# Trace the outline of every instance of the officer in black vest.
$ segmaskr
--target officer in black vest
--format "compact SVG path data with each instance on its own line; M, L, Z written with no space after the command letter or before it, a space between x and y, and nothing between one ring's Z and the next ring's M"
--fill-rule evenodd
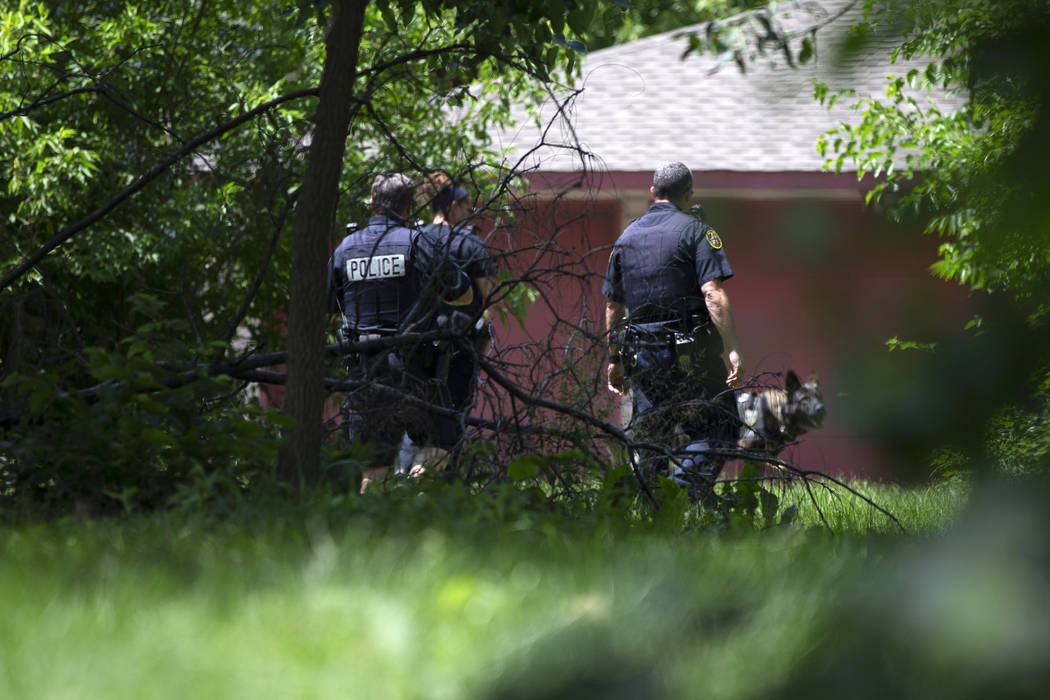
M461 420L473 406L479 371L478 358L486 352L492 337L491 324L485 318L488 297L496 285L495 269L490 252L471 225L474 199L466 189L458 184L444 171L434 171L424 177L419 187L418 200L433 212L431 223L422 227L423 232L441 245L450 262L469 277L473 292L473 301L465 305L442 305L438 317L439 326L455 331L456 336L445 345L447 365L442 367L442 374L447 377L447 385L452 406L461 415L457 433L461 442L465 432L465 423ZM398 471L410 473L419 467L420 453L412 440L406 438L401 444Z
M496 285L495 270L491 253L469 224L473 211L473 199L467 190L439 170L426 176L421 186L423 199L433 210L432 223L422 228L436 240L443 241L454 264L470 278L474 294L472 304L442 309L452 327L460 333L464 341L475 347L473 352L464 346L452 354L449 372L449 387L456 410L467 410L473 398L478 370L475 352L484 353L492 333L484 317L488 296Z
M470 303L473 297L469 279L451 264L441 242L406 223L413 207L415 186L411 179L400 173L379 174L372 185L370 207L373 214L365 227L350 232L333 253L330 270L330 295L343 319L341 334L346 341L376 341L388 337L436 330L437 312L442 302L457 305ZM397 393L381 389L385 386L444 408L452 407L444 377L435 376L441 355L434 342L411 342L407 340L392 347L357 353L348 360L349 378L362 384L348 393L344 406L349 438L376 444L360 490L364 491L372 480L383 477L391 465L403 435L406 431L415 443L431 450L430 464L434 464L455 445L457 421L397 399Z
M602 291L607 299L606 323L611 337L608 376L610 390L622 394L626 378L632 393L632 427L635 440L663 445L673 451L671 477L698 499L707 493L726 460L714 452L734 446L736 408L727 387L738 387L745 372L728 297L721 283L733 275L717 232L697 218L685 212L692 198L692 173L683 163L671 162L655 171L651 191L654 200L646 214L632 223L615 242ZM660 455L642 451L642 472L650 479L662 461ZM730 371L721 357L725 351Z

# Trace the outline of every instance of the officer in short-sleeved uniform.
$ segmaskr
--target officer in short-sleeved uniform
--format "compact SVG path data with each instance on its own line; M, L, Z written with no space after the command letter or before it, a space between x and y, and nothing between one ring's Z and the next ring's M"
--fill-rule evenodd
M456 305L443 303L438 311L438 327L454 331L454 335L441 345L443 352L439 374L445 377L451 405L459 414L457 433L461 442L465 432L465 417L473 402L479 365L478 357L486 351L491 338L491 328L484 318L488 296L494 285L495 271L489 251L468 223L473 215L473 201L466 189L458 184L445 171L434 171L425 176L420 185L420 201L433 210L431 223L423 227L423 231L439 245L442 255L470 284L472 300L464 304L460 298ZM399 460L399 471L410 471L417 464L419 451L413 440L406 437L402 443Z
M485 352L491 339L491 328L484 318L488 297L495 284L495 269L490 251L476 233L470 223L474 215L473 206L474 200L467 189L460 185L445 171L434 171L425 176L420 188L423 200L433 211L431 223L424 227L424 231L443 242L454 265L471 281L474 301L461 306L444 305L440 312L457 334L453 344L448 371L448 384L453 404L458 411L466 412L471 406L477 381L478 355Z
M633 222L619 237L610 256L603 291L608 301L607 318L611 331L610 384L613 389L620 370L629 383L632 394L632 427L636 441L657 443L673 449L676 456L671 476L698 496L705 494L726 460L710 451L733 446L735 406L726 381L731 379L721 356L730 345L733 374L730 383L738 382L743 369L731 315L721 282L734 276L720 238L711 227L679 208L692 196L692 174L680 163L669 164L654 175L654 202L643 216ZM649 478L662 462L659 455L644 454L643 470ZM657 186L661 178L679 186L679 195L662 198Z
M479 281L492 279L495 274L495 269L490 252L481 240L470 227L462 226L453 227L443 223L435 223L423 228L427 233L446 245L453 264L470 279L474 287L473 301L469 304L455 307L444 305L441 312L456 320L455 325L462 333L465 341L474 344L479 351L483 351L491 334L484 320L486 290L480 288ZM468 409L476 383L477 365L473 352L461 348L452 353L448 374L448 384L453 404L458 411Z
M410 212L414 185L406 176L381 175L373 187L373 215L364 227L350 232L333 253L330 271L330 292L343 318L342 334L348 342L373 340L408 332L424 332L436 329L436 314L442 299L452 299L469 289L469 282L448 264L440 242L420 230L408 227L401 215ZM371 455L371 466L389 466L405 431L418 445L429 444L448 451L457 441L455 420L398 401L394 395L375 389L376 382L447 408L450 404L447 388L433 377L439 357L433 343L416 343L355 354L348 362L349 379L364 382L360 388L350 391L344 404L349 438L378 445ZM407 204L384 206L375 203L383 186L408 195Z
M456 436L452 442L459 448L465 435L465 423L463 419L473 404L479 369L477 356L486 352L492 336L491 324L483 317L486 307L485 299L490 291L495 270L489 250L471 228L464 226L453 227L445 223L433 223L423 227L424 234L431 239L440 256L469 280L473 297L471 303L454 306L441 302L438 311L438 327L454 329L457 337L441 342L438 372L444 379L449 404L459 415L447 432ZM397 469L399 473L408 473L418 453L418 443L409 436L401 441Z

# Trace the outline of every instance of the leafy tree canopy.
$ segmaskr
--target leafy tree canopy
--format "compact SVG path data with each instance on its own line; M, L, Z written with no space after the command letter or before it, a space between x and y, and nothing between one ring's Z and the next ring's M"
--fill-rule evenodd
M854 93L829 97L821 85L816 92L821 99L852 98L859 118L831 132L818 144L836 170L853 161L860 177L871 173L879 179L867 197L897 218L921 221L927 233L940 237L939 258L931 267L935 275L973 289L981 313L969 325L975 332L929 356L924 373L941 403L930 414L953 415L940 438L983 450L986 462L1014 472L1047 470L1047 358L1050 285L1050 203L1045 196L1050 180L1046 166L1050 153L1050 50L1045 38L1050 27L1050 7L1035 0L917 0L913 2L865 0L865 21L853 29L853 47L863 50L869 37L888 31L903 38L892 57L928 59L928 68L890 77L885 97L856 99ZM955 112L942 109L931 95L946 92L966 95L964 106ZM984 423L986 431L972 429Z
M21 295L5 289L3 301L9 311L25 303L29 284L77 345L112 344L128 332L129 297L147 289L161 298L172 315L185 316L201 338L223 338L254 279L266 268L251 313L241 319L254 336L267 338L265 325L286 302L287 237L277 237L300 182L322 61L322 26L288 2L251 3L179 1L168 3L45 3L22 0L0 14L0 182L0 268L6 273L39 248L171 158L170 166L44 258L20 282ZM455 20L456 8L428 15L378 4L368 7L361 45L361 108L353 124L342 179L341 221L360 219L371 173L391 167L425 169L446 163L479 163L487 126L506 117L511 102L535 90L515 63L520 56L478 53L478 45L494 45L492 32ZM521 49L545 60L572 52L551 42ZM447 107L458 106L459 129L446 128ZM269 103L274 104L241 124L233 119ZM13 343L17 329L5 323L5 332Z
M188 0L140 4L99 0L79 3L20 0L0 11L0 214L0 380L0 419L47 417L45 433L30 441L24 432L11 434L12 460L0 463L0 481L56 484L55 492L85 488L119 494L160 470L173 478L227 457L228 468L252 459L210 440L213 462L199 454L175 461L164 457L201 435L237 434L229 425L247 419L233 381L193 380L195 368L251 346L280 347L290 279L290 221L306 171L305 154L315 133L329 3L272 1L258 3ZM477 167L489 161L483 138L491 124L506 119L512 102L530 100L557 65L572 68L575 52L566 39L586 27L592 2L374 2L357 5L363 10L348 148L338 172L339 221L361 220L371 178L378 170ZM66 462L56 435L95 435L75 461ZM150 432L112 425L149 414ZM131 393L144 391L159 397L143 412ZM189 382L192 390L178 397L163 390ZM139 438L114 451L116 434ZM324 239L339 238L341 227L324 228ZM448 129L447 115L454 107L458 128ZM210 432L193 423L218 419ZM254 464L266 461L269 450L259 449Z
M1029 0L917 0L913 2L866 2L866 22L854 28L855 48L864 48L866 38L886 29L904 37L893 57L929 59L929 68L891 77L885 97L856 100L860 120L830 133L819 145L837 167L855 161L860 175L871 173L883 178L868 196L870 201L884 203L895 217L921 215L927 222L927 231L943 238L939 260L932 268L937 275L985 291L1009 290L1025 297L1046 285L1050 273L1050 211L1043 196L1047 182L1045 158L1050 149L1047 107L1050 103L1050 82L1046 73L1050 52L1043 37L1050 24L1050 14L1045 3ZM969 96L963 109L949 113L924 96L930 90L961 92Z
M581 36L588 50L595 50L630 41L650 35L679 29L683 27L725 17L735 12L761 7L769 4L764 0L674 0L670 1L652 0L614 0L600 6L589 27Z

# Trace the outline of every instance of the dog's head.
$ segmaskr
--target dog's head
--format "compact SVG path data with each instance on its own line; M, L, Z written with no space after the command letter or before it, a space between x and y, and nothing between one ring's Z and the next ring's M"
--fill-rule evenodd
M785 388L787 399L784 411L785 422L793 434L797 435L821 427L826 413L818 379L815 373L811 374L806 383L802 383L794 371L789 370L786 375L785 382Z

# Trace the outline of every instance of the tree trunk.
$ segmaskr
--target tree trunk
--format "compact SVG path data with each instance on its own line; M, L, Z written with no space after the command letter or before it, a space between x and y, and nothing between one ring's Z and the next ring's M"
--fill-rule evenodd
M291 266L289 288L287 384L284 411L297 423L286 432L286 441L280 453L278 469L280 477L301 485L316 482L320 473L320 450L323 437L322 417L325 394L323 382L326 315L326 268L329 256L329 239L334 226L340 178L353 101L353 88L364 16L368 0L332 0L332 15L326 39L326 56L321 82L315 122L304 178L297 202L291 246Z

